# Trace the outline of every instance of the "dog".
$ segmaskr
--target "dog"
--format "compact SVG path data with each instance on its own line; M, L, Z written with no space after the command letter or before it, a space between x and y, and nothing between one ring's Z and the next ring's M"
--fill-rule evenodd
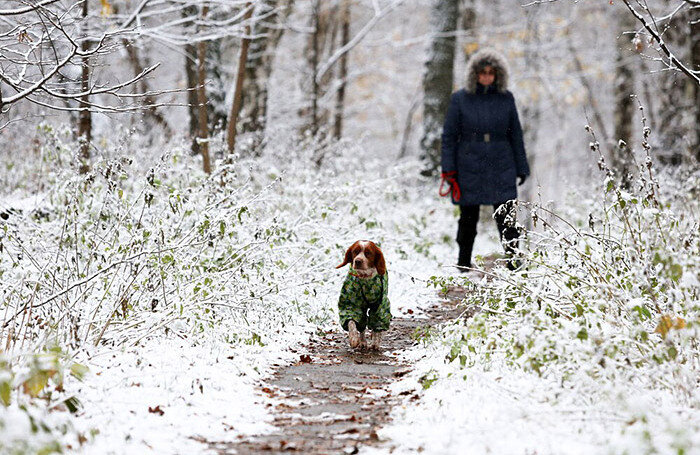
M343 329L348 332L350 347L364 349L368 347L373 350L379 350L382 332L388 330L392 318L388 296L388 276L384 256L381 250L374 242L362 240L354 243L346 250L344 261L335 269L351 264L343 284L338 304L340 323ZM370 341L368 346L364 334L366 328L371 330Z

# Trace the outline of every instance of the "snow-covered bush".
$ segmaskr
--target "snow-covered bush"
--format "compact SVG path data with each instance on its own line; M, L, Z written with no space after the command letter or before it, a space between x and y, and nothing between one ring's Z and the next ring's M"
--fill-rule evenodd
M538 228L528 233L528 244L522 254L523 266L515 273L498 267L480 282L435 276L433 284L442 289L458 282L468 288L462 303L476 311L472 317L461 319L444 328L445 358L457 368L492 369L505 365L511 369L535 375L560 386L550 399L569 393L576 397L572 401L584 406L603 401L631 403L636 389L647 397L657 391L667 397L671 396L683 414L696 412L700 406L698 376L700 369L700 249L699 223L700 201L696 196L700 187L700 171L694 168L669 170L656 175L648 153L636 177L628 187L619 185L601 155L599 165L607 177L593 197L573 199L564 210L554 210L538 203L530 207L534 225ZM621 404L617 408L622 419L627 419L630 435L639 424L646 427L635 436L644 442L645 450L684 453L692 446L691 438L680 435L667 445L649 436L650 416L645 413L630 415ZM698 432L697 421L680 432L687 435ZM659 409L675 414L667 403L658 403ZM594 141L590 147L599 153L598 144ZM649 133L645 128L644 146ZM676 426L667 431L681 431Z
M64 438L70 438L79 442L83 436L77 434L70 420L65 414L51 412L60 411L76 412L82 404L75 396L66 396L63 387L65 376L69 375L81 381L87 371L85 366L70 360L60 348L54 347L44 351L15 357L15 361L12 365L4 355L0 355L0 416L0 452L15 454L36 453L45 454L62 452Z
M24 343L25 352L41 352L48 341L85 360L102 352L130 352L137 346L148 352L161 340L180 339L190 347L208 345L204 352L226 349L228 358L258 349L279 351L313 332L324 329L333 321L338 289L332 283L343 275L334 267L341 262L346 247L359 238L371 238L381 244L392 263L392 273L406 273L399 279L408 280L417 256L434 255L433 245L444 240L444 224L436 225L429 214L434 203L432 182L419 176L420 163L407 161L388 168L385 160L356 158L372 154L351 143L316 144L312 141L279 140L268 146L262 158L232 157L218 161L215 174L209 177L201 172L199 160L176 143L163 150L138 149L128 139L106 147L89 175L78 176L71 151L78 150L69 138L47 126L41 126L40 160L16 163L15 170L38 180L30 187L44 190L28 193L20 185L0 208L7 215L0 221L2 313L0 337L12 347ZM29 357L16 355L7 360L16 369L27 363ZM212 139L214 155L221 139ZM441 235L424 235L437 229Z

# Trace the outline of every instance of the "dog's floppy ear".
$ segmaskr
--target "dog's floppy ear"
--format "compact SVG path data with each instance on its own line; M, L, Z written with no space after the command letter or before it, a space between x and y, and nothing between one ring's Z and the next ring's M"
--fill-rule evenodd
M378 275L384 275L386 272L386 265L385 261L384 256L380 248L374 244L372 244L375 254L375 267L377 271Z
M351 251L357 242L354 242L346 251L344 259L344 262L337 266L336 265L336 269L344 266L348 264L352 263L353 259Z

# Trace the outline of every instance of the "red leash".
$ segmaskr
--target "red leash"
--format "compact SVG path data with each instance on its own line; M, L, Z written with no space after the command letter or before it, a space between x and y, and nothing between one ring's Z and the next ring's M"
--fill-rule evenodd
M446 196L452 193L452 197L455 202L459 202L461 195L461 191L458 184L456 180L457 171L451 171L449 172L443 172L441 175L441 182L439 190L439 195L442 197ZM443 189L446 182L448 186L446 191Z

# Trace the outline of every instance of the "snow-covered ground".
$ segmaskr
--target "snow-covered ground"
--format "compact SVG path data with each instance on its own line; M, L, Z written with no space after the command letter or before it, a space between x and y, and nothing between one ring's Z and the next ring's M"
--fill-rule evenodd
M207 449L200 441L231 441L242 435L268 431L270 415L255 387L276 367L299 359L293 348L314 333L335 326L336 302L345 271L335 269L350 243L368 237L381 245L389 262L391 310L399 315L410 309L420 317L420 308L435 299L434 289L425 286L432 275L451 272L456 253L453 239L456 228L455 210L447 200L438 200L434 182L419 177L420 163L405 161L389 167L356 144L341 144L332 162L318 169L295 166L297 160L311 161L310 152L280 147L278 167L243 160L230 170L229 189L205 188L196 160L175 149L151 171L144 156L130 164L115 155L96 167L104 177L97 176L91 191L73 199L71 195L83 184L57 170L51 191L40 194L17 193L3 200L3 210L11 210L6 240L7 250L19 265L4 270L5 276L40 277L40 271L53 268L52 262L88 261L88 250L99 253L98 264L81 275L101 274L124 256L113 251L119 244L137 246L123 255L151 250L148 264L154 269L120 268L67 296L85 302L66 311L50 304L34 310L33 318L69 317L71 322L51 333L46 343L58 342L64 352L54 359L63 379L60 385L51 370L25 369L27 375L49 371L50 380L41 392L52 392L50 413L33 408L47 428L45 445L58 441L77 453L191 453ZM67 252L58 246L66 222L81 233L108 232L95 237L87 237ZM13 430L16 440L29 439L42 445L28 426ZM40 241L31 244L32 263L18 253L31 235ZM74 396L78 402L76 414L69 414L62 400ZM160 232L163 242L146 235L133 236L133 229ZM73 364L90 369L79 381L71 373ZM130 282L129 272L138 276L130 298L122 297ZM33 325L24 328L43 341L45 333ZM74 218L64 215L60 206L77 207ZM491 226L483 236L493 245L496 229ZM10 370L15 385L25 373ZM15 349L14 360L32 358ZM240 266L228 266L239 254L243 259ZM20 402L40 404L35 399L19 396ZM69 276L67 283L80 281L79 276ZM38 343L31 347L38 353L44 349ZM215 226L211 235L202 226ZM144 197L152 197L150 205L142 203ZM50 300L48 289L40 298Z
M321 168L298 166L313 161L314 146L272 145L263 160L242 159L206 181L196 160L175 145L162 157L154 150L129 161L115 152L96 165L94 180L84 181L58 166L46 177L44 193L19 192L4 199L0 211L9 215L3 227L2 291L9 297L4 321L13 320L23 335L0 360L0 398L11 403L0 416L1 450L20 447L29 452L61 444L69 451L83 453L206 453L204 441L223 442L271 430L267 401L255 389L275 367L299 360L298 344L336 324L336 301L345 271L335 269L348 245L361 238L379 242L388 260L392 313L421 315L421 307L437 299L437 289L454 276L456 209L438 196L435 181L420 177L420 163L408 160L389 164L359 142L331 145ZM404 405L395 408L393 424L379 431L384 445L367 453L586 453L699 453L698 336L698 277L697 202L678 192L644 183L632 194L609 187L602 197L580 195L558 209L560 221L543 206L531 237L528 269L514 274L498 269L495 280L468 288L464 304L482 308L478 315L430 332L404 359L417 362L415 371L392 386L395 393L411 391ZM495 226L484 208L475 255L491 255L500 251ZM37 302L23 319L13 319L13 312L27 302ZM670 179L693 185L699 176L692 173ZM640 202L651 188L663 204ZM3 394L7 383L17 393Z
M698 202L677 189L681 182L696 187L700 173L691 171L658 176L662 187L642 178L632 193L610 187L592 198L577 197L558 212L568 217L530 235L529 268L513 274L496 272L497 280L468 287L464 304L481 309L475 317L448 324L425 344L404 355L417 363L414 372L393 385L394 393L407 396L403 405L394 408L393 423L379 432L386 444L362 453L390 453L605 454L700 454L700 363L697 341L700 334L700 247L697 237L697 219L687 213L697 213ZM666 201L655 206L656 197Z

